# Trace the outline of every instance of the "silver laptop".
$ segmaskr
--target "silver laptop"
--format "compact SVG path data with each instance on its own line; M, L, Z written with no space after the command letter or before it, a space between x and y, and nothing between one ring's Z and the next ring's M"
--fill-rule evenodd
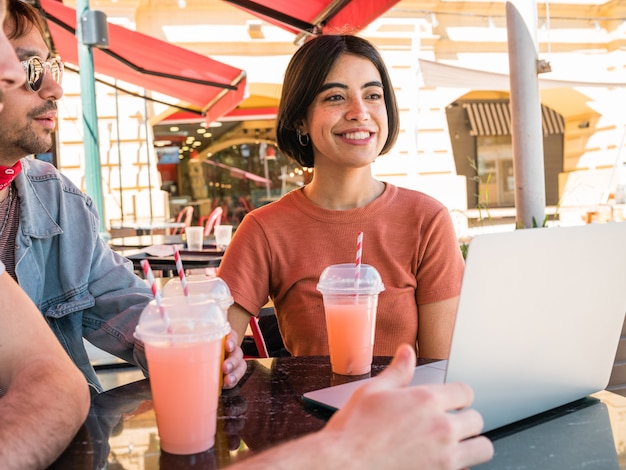
M584 397L607 387L626 311L626 222L579 226L521 230L475 236L470 243L457 313L449 359L416 368L413 384L462 381L472 386L476 397L472 406L484 415L485 432ZM302 399L333 409L339 409L363 380L305 393Z

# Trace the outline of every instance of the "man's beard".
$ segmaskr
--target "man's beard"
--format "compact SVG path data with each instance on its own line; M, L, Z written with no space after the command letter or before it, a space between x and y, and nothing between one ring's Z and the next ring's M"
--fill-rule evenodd
M51 131L44 131L47 133L42 136L41 133L36 133L32 128L32 121L30 121L26 126L22 128L18 134L18 138L17 142L14 142L17 147L24 151L25 155L46 153L51 147L52 140L51 137Z
M51 147L52 142L51 135L53 130L44 130L45 134L42 136L40 132L35 132L32 126L36 116L39 116L56 109L57 107L55 102L50 101L42 106L30 112L27 116L29 120L25 126L18 131L17 140L14 144L28 155L33 154L38 154L47 152Z

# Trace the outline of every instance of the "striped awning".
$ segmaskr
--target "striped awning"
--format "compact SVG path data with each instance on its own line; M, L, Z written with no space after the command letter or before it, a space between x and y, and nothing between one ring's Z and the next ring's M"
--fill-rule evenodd
M477 136L511 135L511 121L510 104L508 100L505 101L483 101L465 102L461 104L466 111L470 128L470 135ZM541 105L543 135L563 134L564 130L564 126L565 122L563 117L547 106Z

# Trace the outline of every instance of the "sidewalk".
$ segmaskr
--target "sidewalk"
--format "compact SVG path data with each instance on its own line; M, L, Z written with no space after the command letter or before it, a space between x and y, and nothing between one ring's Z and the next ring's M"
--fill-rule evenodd
M492 233L515 230L516 208L509 208L469 209L465 211L455 210L450 212L459 239L464 240L472 237L477 234ZM626 221L626 205L604 204L604 205L559 207L553 206L547 206L545 212L547 217L546 226L570 226L583 225L587 223L617 221Z

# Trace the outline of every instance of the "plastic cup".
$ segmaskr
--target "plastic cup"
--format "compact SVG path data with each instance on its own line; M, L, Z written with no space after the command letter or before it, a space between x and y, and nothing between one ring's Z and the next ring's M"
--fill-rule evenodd
M218 399L223 358L223 339L230 332L230 327L217 303L205 295L163 297L162 308L167 318L165 319L155 301L150 302L141 315L134 336L144 343L148 365L153 401L162 450L173 454L188 455L203 452L214 446L216 432Z
M373 266L362 264L359 271L359 278L355 279L355 264L340 264L328 266L321 274L317 288L322 293L325 313L332 373L343 375L360 375L369 373L371 369L375 331L378 295L384 288L380 274Z
M185 232L188 250L193 251L201 251L203 247L203 237L204 227L200 226L191 226L185 228Z
M217 248L224 251L231 241L232 235L233 225L219 225L214 227L214 232L216 243Z
M229 307L233 304L233 298L228 286L223 280L218 277L201 274L186 276L187 284L189 295L206 295L215 301L222 309L226 320ZM173 278L166 283L162 290L162 296L167 297L178 295L184 295L182 283L179 278Z
M187 286L189 295L206 295L216 302L221 309L226 322L228 318L228 309L233 303L233 297L227 284L221 279L217 277L201 274L186 276ZM173 278L165 284L162 290L162 296L168 296L184 295L183 287L180 278ZM220 375L219 393L221 396L221 391L223 384L223 376Z

